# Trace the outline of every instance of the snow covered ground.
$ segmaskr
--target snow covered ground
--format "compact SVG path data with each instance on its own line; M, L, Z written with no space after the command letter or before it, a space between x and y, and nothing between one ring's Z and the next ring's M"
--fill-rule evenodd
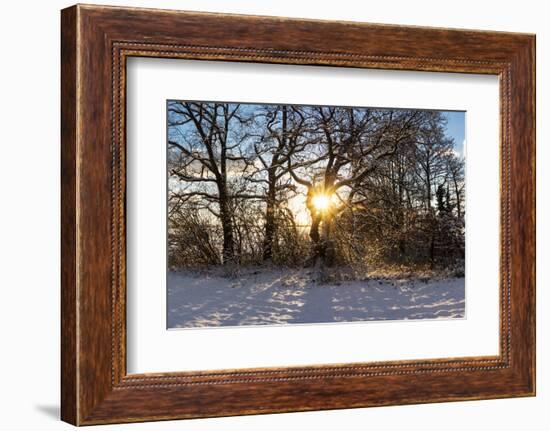
M305 269L275 269L257 268L242 270L236 277L225 277L218 271L193 272L189 271L169 271L168 276L168 328L175 328L286 324L291 323L321 323L384 320L464 318L465 313L465 291L464 278L454 278L434 280L403 279L389 280L345 281L318 285L312 280L311 273Z

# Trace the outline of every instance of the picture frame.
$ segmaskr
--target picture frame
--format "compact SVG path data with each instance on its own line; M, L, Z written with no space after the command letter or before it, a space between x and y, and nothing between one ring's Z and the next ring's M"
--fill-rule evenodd
M75 425L84 425L406 404L528 396L535 396L535 35L526 34L353 23L85 5L76 5L61 12L61 227L61 419ZM486 74L499 76L500 101L500 221L500 264L499 355L493 356L260 368L127 374L126 277L126 61L132 57L343 67L373 69Z

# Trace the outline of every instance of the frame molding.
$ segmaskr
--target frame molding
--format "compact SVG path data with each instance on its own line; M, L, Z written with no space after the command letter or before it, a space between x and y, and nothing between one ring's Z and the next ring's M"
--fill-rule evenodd
M61 419L76 425L358 407L534 395L535 391L535 98L535 39L534 35L245 16L81 5L62 10L62 149L62 386ZM126 143L125 133L126 59L131 56L294 64L492 74L500 76L501 132L501 209L500 354L496 356L275 368L126 375L125 159Z

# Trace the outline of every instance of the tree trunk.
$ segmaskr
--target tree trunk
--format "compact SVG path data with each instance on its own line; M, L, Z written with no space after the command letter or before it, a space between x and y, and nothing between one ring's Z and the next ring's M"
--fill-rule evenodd
M263 260L265 261L273 258L273 243L276 227L275 213L276 205L275 186L276 181L274 169L272 167L268 172L268 190L266 202L265 230L265 234L263 248Z
M313 205L312 200L314 193L313 189L308 191L308 196L306 200L306 205L312 220L309 233L312 243L312 249L310 259L308 260L308 264L321 270L326 266L329 266L333 264L334 249L332 242L330 238L332 222L332 214L320 214Z
M457 211L457 217L460 219L462 216L462 210L461 208L462 204L461 199L459 186L458 185L456 179L453 179L454 186L456 199Z
M312 244L311 256L308 260L308 265L315 265L322 252L320 248L320 227L321 219L320 215L316 212L312 202L313 193L310 188L306 200L306 206L310 214L311 218L311 224L309 234Z
M428 212L431 208L432 192L432 187L431 176L432 174L429 159L426 163L426 170L425 168L426 176L426 200L427 198L426 205L426 209Z
M272 259L273 255L273 244L276 228L276 197L277 175L280 151L281 151L286 147L287 131L287 107L285 104L282 108L281 118L282 122L282 128L279 146L276 152L273 156L268 172L268 190L266 198L265 232L263 248L263 259L264 261Z
M322 220L322 235L320 244L321 252L320 256L322 260L323 267L327 266L328 268L334 264L334 256L335 252L333 240L332 242L331 237L331 232L333 221L333 217L327 213Z
M312 223L310 227L310 230L309 235L315 247L320 241L320 236L319 229L321 220L320 217L314 214L311 214L312 218Z
M219 191L220 219L222 225L223 241L222 262L224 265L228 263L234 262L235 258L233 228L233 224L227 194L223 186Z

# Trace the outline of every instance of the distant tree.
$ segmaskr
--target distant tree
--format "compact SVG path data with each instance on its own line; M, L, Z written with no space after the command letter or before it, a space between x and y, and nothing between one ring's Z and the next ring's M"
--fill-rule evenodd
M446 212L448 212L449 205L448 200L448 193L445 188L444 184L439 184L436 191L437 207L438 213L441 215Z
M457 216L460 219L463 215L463 207L465 187L464 168L465 163L464 158L458 156L453 153L447 154L446 163L446 169L454 198L454 207L456 208Z
M423 182L424 200L425 211L429 211L432 207L432 200L440 178L444 176L447 165L448 155L452 153L453 141L445 135L445 131L446 121L441 113L437 111L426 111L424 114L426 118L424 123L417 136L416 147L416 157L417 163L416 172L419 179Z

